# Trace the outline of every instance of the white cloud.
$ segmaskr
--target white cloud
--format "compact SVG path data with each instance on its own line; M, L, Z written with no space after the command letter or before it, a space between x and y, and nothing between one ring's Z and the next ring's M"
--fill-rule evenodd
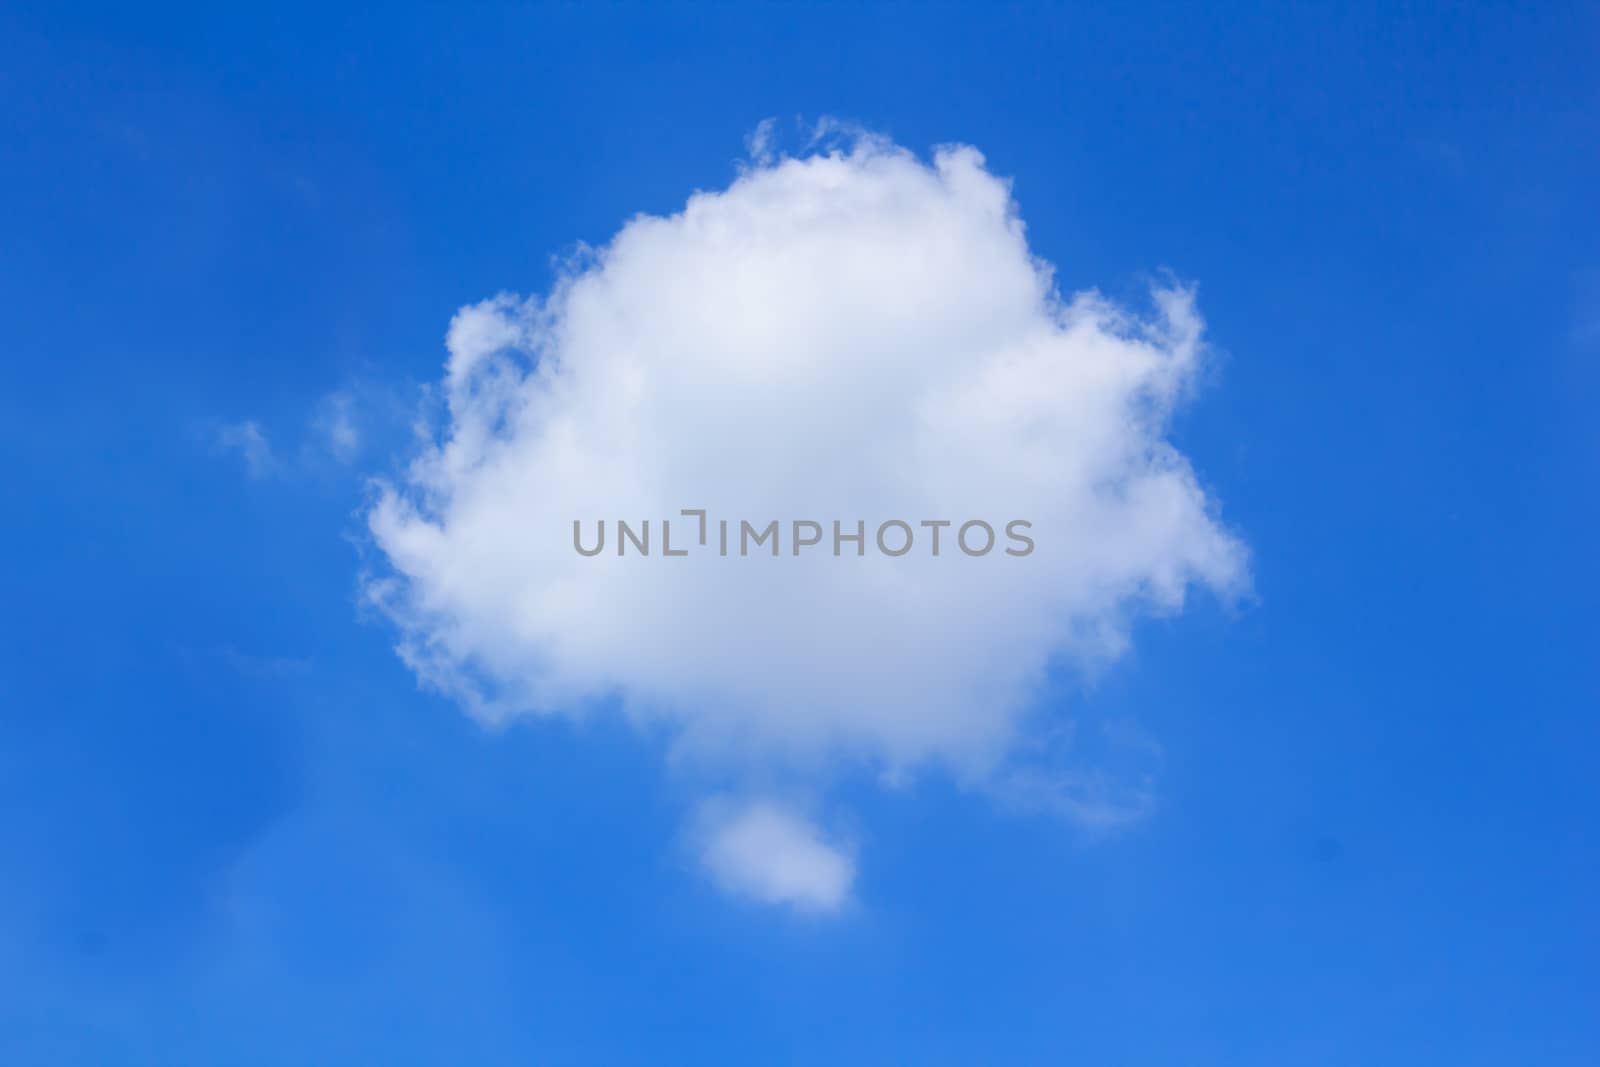
M855 873L853 861L844 849L823 839L821 832L809 821L777 805L762 800L729 810L721 805L709 805L703 814L701 860L714 882L725 891L765 903L788 905L803 911L834 912L848 900Z
M251 477L260 478L268 476L277 469L277 461L266 435L254 420L222 425L218 431L217 440L225 448L237 451L241 456Z
M1223 529L1187 462L1164 438L1171 409L1186 396L1205 353L1191 289L1163 288L1142 313L1091 292L1059 295L1049 266L1031 254L1008 187L970 146L940 149L929 163L870 136L802 158L779 157L758 130L760 152L725 190L696 193L679 215L634 217L606 246L572 261L547 299L501 296L459 311L448 329L444 427L399 484L385 486L368 520L391 569L368 588L401 627L401 653L422 678L486 721L567 711L612 694L638 719L671 723L681 750L734 772L822 777L841 756L898 775L932 762L981 781L1011 750L1050 665L1100 663L1121 653L1137 613L1177 611L1194 585L1231 595L1246 584L1244 547ZM782 520L782 556L660 558L661 520L670 518L676 547L696 529L683 508L758 524ZM952 549L953 526L935 559L920 520L1031 521L1032 555L969 557ZM830 523L843 523L907 520L920 540L908 556L833 556ZM615 520L651 520L656 551L646 558L614 554ZM614 535L606 553L585 559L572 548L574 518L591 534L602 517ZM818 520L829 537L821 549L790 555L790 520Z
M760 121L747 137L745 143L747 157L750 161L759 165L770 165L775 159L773 139L775 123L773 119L769 118Z

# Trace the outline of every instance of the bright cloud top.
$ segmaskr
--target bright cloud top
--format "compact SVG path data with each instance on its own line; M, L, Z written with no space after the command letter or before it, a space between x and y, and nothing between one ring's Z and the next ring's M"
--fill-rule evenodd
M611 696L640 719L670 722L685 747L736 768L810 768L841 754L897 771L930 761L979 775L1006 754L1048 666L1116 656L1138 611L1176 611L1193 585L1230 594L1245 582L1245 554L1163 432L1205 353L1191 291L1159 289L1145 314L1093 294L1059 295L1049 265L1031 255L1008 187L970 146L940 149L929 164L882 140L861 137L844 147L799 158L757 158L725 190L696 193L678 215L634 217L608 244L571 262L547 299L500 297L460 310L448 329L444 427L399 484L383 488L369 525L392 570L369 588L403 630L401 652L421 677L484 719L567 712ZM694 534L685 507L760 526L781 520L781 555L660 557L660 520L671 519L678 545ZM951 547L956 526L973 518L1002 530L1014 518L1031 522L1032 554L969 557ZM657 540L649 557L615 555L615 520L650 521ZM897 559L876 551L872 532L889 518L911 524L918 549ZM867 522L867 555L831 552L832 520ZM788 523L814 519L829 533L818 548L792 555ZM590 559L573 551L573 520L591 537L603 518L614 538ZM939 558L928 553L922 520L951 520Z

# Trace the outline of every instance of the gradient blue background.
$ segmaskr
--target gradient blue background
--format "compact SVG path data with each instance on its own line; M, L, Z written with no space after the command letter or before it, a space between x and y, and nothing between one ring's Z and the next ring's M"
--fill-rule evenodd
M319 6L10 5L0 12L0 595L0 1061L9 1064L1050 1063L1157 1065L1592 1065L1600 1061L1598 501L1600 497L1600 18L1594 5L1341 5L1340 13L1225 5L880 8L391 6L356 15ZM1066 679L1049 697L1064 712L1136 718L1162 746L1158 812L1131 831L1094 843L1054 819L1009 815L932 774L900 794L849 781L839 795L864 843L855 909L822 922L725 899L695 872L678 836L694 795L646 740L603 718L486 733L416 684L356 602L362 481L339 464L297 461L293 474L255 480L213 441L219 422L256 418L280 448L294 449L320 396L354 382L404 384L436 377L447 319L460 304L549 282L551 255L730 179L745 134L764 116L853 117L917 150L967 140L1011 177L1036 252L1058 264L1061 284L1131 294L1160 267L1194 281L1223 361L1176 435L1254 552L1259 600L1231 613L1211 603L1138 630L1135 653L1090 687ZM365 453L369 471L405 444L399 424Z

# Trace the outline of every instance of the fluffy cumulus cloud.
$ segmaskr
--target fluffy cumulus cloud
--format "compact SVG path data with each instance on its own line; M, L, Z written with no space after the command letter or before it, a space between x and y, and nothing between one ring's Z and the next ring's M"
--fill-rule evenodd
M1017 744L1048 668L1104 661L1119 654L1138 613L1176 611L1196 586L1230 595L1245 583L1244 551L1164 432L1203 360L1202 323L1188 288L1158 288L1144 308L1125 308L1093 292L1059 293L1050 266L1031 253L1009 187L972 147L944 147L928 159L865 136L795 157L758 152L726 189L696 193L677 215L634 217L605 246L576 255L545 297L500 296L461 310L449 326L439 432L396 483L384 486L368 518L386 565L368 590L400 626L402 654L421 678L484 720L571 713L613 699L638 721L662 723L697 764L760 779L820 777L842 762L898 774L932 764L979 781ZM835 901L848 891L851 866L798 817L755 801L705 853L717 880L771 899ZM619 537L618 520L651 537L647 556ZM741 523L762 534L776 520L775 539L750 544Z

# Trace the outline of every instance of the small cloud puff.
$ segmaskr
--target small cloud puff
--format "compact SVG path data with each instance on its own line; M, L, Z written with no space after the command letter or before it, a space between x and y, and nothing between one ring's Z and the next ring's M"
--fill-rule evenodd
M820 830L805 818L765 800L732 809L713 803L703 812L701 861L712 880L726 892L769 904L786 905L804 912L832 913L847 903L855 874L853 860L845 849L824 839Z

